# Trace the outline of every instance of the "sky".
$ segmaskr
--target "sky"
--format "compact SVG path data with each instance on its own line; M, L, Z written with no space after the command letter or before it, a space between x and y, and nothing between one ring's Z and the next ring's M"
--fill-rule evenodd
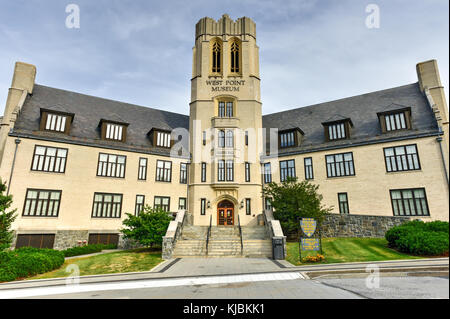
M384 1L340 0L286 0L282 1L248 0L229 1L197 0L140 1L136 0L44 0L0 0L0 116L3 112L16 61L31 63L37 66L36 83L66 90L189 115L191 67L196 23L205 15L218 20L225 12L233 19L246 16L256 21L257 43L260 49L261 98L263 105L263 115L417 82L416 63L432 59L437 59L448 102L449 70L449 4L448 0L388 0ZM80 10L79 28L66 28L66 6L70 4L76 4ZM366 12L367 5L375 4L379 10L379 26L368 29L366 21L375 11Z

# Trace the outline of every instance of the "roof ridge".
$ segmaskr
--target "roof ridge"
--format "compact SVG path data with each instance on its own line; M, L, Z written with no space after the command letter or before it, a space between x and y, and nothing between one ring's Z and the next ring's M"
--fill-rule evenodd
M36 83L34 87L41 87L56 90L65 92L72 93L88 97L102 100L107 101L124 104L131 106L132 106L145 109L149 109L161 112L169 113L183 116L188 117L190 116L188 115L164 110L153 107L151 107L140 105L130 103L106 98L78 92L74 91L71 91L64 89L52 87Z

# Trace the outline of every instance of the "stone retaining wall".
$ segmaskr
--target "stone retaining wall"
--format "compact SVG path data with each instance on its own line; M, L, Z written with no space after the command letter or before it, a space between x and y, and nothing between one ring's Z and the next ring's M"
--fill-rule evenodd
M386 231L391 228L402 224L412 219L408 217L386 216L358 215L348 215L328 214L325 219L322 226L322 237L384 237Z

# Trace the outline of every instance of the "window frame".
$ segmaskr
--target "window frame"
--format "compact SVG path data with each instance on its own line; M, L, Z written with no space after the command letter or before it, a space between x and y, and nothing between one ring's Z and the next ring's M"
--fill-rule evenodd
M234 180L234 160L225 160L225 177L227 182L233 182Z
M180 163L180 184L187 184L188 172L188 164L186 163ZM184 170L183 168L184 166Z
M385 164L386 172L388 173L392 173L410 171L418 171L422 169L421 166L418 148L416 144L410 144L406 145L402 145L387 147L383 148L383 155L385 160ZM418 168L409 168L409 160L408 155L416 155L417 158ZM405 159L408 169L404 169L400 170L398 168L398 161L397 156L399 156L403 168L403 157L404 155ZM392 159L390 160L391 170L388 169L388 158L394 158L395 164L397 169L396 170L392 170ZM413 154L407 154L407 147L411 146L414 146L416 152ZM396 153L396 149L398 148L403 148L404 150L404 154L402 155L397 155ZM395 155L391 156L386 156L386 150L389 150L387 149L392 149ZM414 161L412 158L413 164L414 166Z
M279 162L280 172L280 182L285 182L288 177L297 178L296 173L295 159L289 159L291 160L287 160L281 161ZM286 163L286 169L282 168L282 163ZM285 170L286 171L286 175L285 176L283 180L283 174L281 173ZM289 163L292 162L293 162L293 167L289 167ZM293 170L293 176L289 175L290 171L291 173Z
M178 208L178 210L187 210L187 198L185 197L179 197ZM181 208L180 203L181 205L181 200L184 200L184 208Z
M268 163L264 163L263 166L264 184L267 184L272 182L272 177L271 164L270 162ZM267 172L266 166L270 167L269 168L268 173ZM270 178L267 178L268 177Z
M119 178L121 178L125 179L126 174L127 155L122 155L106 153L99 152L98 158L98 162L96 174L97 177ZM117 175L117 171L122 164L123 166L123 176L117 176L99 175L100 162L101 163L106 163L106 175L108 171L108 164L110 163L114 163L109 161L110 156L116 156L115 169ZM100 160L101 155L106 155L107 157L107 161L105 162ZM124 159L124 163L119 165L118 161L119 157L123 157Z
M207 176L206 178L207 172L207 166L206 168L207 163L206 162L202 162L201 165L201 181L202 183L206 182Z
M67 148L63 148L36 144L34 148L31 164L30 171L40 172L53 173L64 174L66 169L69 149ZM64 164L63 169L62 171L33 169L34 164L36 155L36 151L38 147L42 147L46 149L45 150L44 155L39 155L38 153L39 159L37 164L36 165L38 169L39 165L40 160L41 162L41 157L43 157L43 161L44 161L42 165L44 169L48 148L52 148L56 150L55 155L56 156L51 156L49 157L54 157L54 161L53 163L55 169L56 165L56 162L58 158L62 159L64 158ZM60 150L66 151L66 155L65 157L58 157L58 155ZM59 167L61 168L61 159Z
M160 182L171 183L172 181L172 171L173 165L172 161L161 160L157 160L156 163L155 181ZM165 172L167 171L169 172L168 176L169 180L165 180L164 176L166 175ZM158 162L163 162L163 167L161 168L158 167ZM158 173L159 170L162 170L163 174L161 175L163 176L161 180L161 176ZM166 168L166 164L169 163L170 163L170 168Z
M200 209L200 215L204 216L205 214L206 216L206 198L201 198Z
M314 180L314 172L313 161L312 157L305 157L304 160L304 166L305 180ZM308 158L311 162L311 164L309 165L306 164L306 160L308 160ZM308 171L310 170L310 172ZM309 170L308 169L309 167Z
M327 178L334 178L343 177L356 176L355 164L354 161L353 152L347 152L343 153L340 153L325 155L325 161L327 174ZM327 160L328 157L333 157L334 170L335 174L337 172L336 165L338 163L342 163L344 173L346 170L346 163L351 163L351 170L349 165L349 171L353 171L353 174L349 174L330 176L329 165L330 164ZM345 159L345 155L350 153L351 157L351 161L346 161ZM343 161L341 162L336 162L336 156L340 156L341 154Z
M145 206L145 195L138 194L136 195L135 210L135 216L139 216L139 213L142 212ZM138 203L138 197L142 197L142 203ZM140 209L138 212L138 207L140 207Z
M171 197L169 196L154 196L154 208L160 207L161 208L166 212L170 212L170 207ZM168 199L168 203L167 205L163 205L163 199ZM157 205L156 202L157 199L160 199L161 201L161 205ZM166 210L163 208L167 206L167 210Z
M62 194L62 190L47 189L27 188L26 190L23 208L22 211L22 217L35 217L54 218L58 218L60 210L61 204ZM35 200L34 209L34 215L29 215L31 214L25 215L25 209L27 206L27 200ZM37 209L39 205L39 201L46 202L46 215L36 215ZM48 211L50 206L51 201L57 202L58 204L56 215L48 215ZM42 192L48 192L49 194L47 199L40 199L38 195ZM59 193L59 200L51 200L51 193ZM28 198L30 190L31 191L37 192L36 198L32 199ZM31 208L31 203L30 206Z
M350 214L349 205L348 193L346 192L342 192L338 193L338 201L339 211L341 215L348 215ZM341 201L340 195L345 195L345 201ZM345 206L346 212L342 210L343 208L341 205L341 204Z
M92 208L91 214L91 218L112 219L120 219L121 217L122 210L123 204L123 194L115 193L95 192L94 192ZM104 199L106 194L107 195L111 196L112 200L110 204L111 204L111 209L114 202L114 196L120 196L119 212L119 216L98 216L94 216L94 211L95 203L101 203L101 207L100 214L102 215L103 213L103 206L105 203ZM101 195L102 197L102 201L100 202L96 202L95 199L96 195Z
M250 182L251 180L250 162L245 162L245 182Z
M217 167L218 171L217 178L218 182L222 182L226 181L226 173L225 164L225 160L221 159L217 161Z
M428 202L426 191L424 187L419 187L417 188L395 189L391 189L389 190L393 215L394 216L419 217L427 217L431 216L430 209ZM420 214L422 215L417 214L418 210L417 209L417 200L422 198L415 198L414 192L419 190L423 190L423 199L425 203L427 214ZM406 210L405 209L405 200L411 200L413 201L414 205L414 209L416 213L415 215L409 214L410 215L405 214ZM403 215L397 214L395 214L394 204L394 200L397 201L401 201L403 209L404 214ZM405 199L403 196L403 192L407 192L405 191L410 191L412 194L412 198L407 198ZM393 193L394 192L400 192L401 198L399 199L393 199L392 195ZM408 202L409 209L411 214L411 211L410 202ZM421 208L423 213L423 208L421 203Z
M246 198L245 201L245 205L246 205L245 209L246 211L246 215L251 215L251 198Z
M144 181L147 180L148 161L148 158L143 157L139 157L138 164L138 180ZM141 160L145 160L145 166L143 165L141 165ZM143 170L143 174L141 174L142 172Z

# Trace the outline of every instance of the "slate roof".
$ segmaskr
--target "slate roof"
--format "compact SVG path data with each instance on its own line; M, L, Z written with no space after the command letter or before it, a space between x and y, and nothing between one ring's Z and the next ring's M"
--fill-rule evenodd
M279 155L294 153L301 153L330 148L336 148L366 143L381 142L387 139L412 138L421 135L434 135L440 133L432 112L420 90L418 82L398 87L285 111L263 116L263 127L283 129L298 128L305 134L302 143L299 147L284 149ZM28 97L16 122L13 134L63 141L90 144L96 146L168 155L168 150L152 147L147 134L152 128L167 130L178 128L189 129L189 116L130 104L39 85L35 85L33 95ZM40 108L75 114L71 129L70 135L39 131L40 115ZM381 134L377 113L405 108L410 106L412 117L412 129ZM353 124L350 139L326 142L322 123L334 119L343 119L350 118ZM100 140L99 121L105 119L128 123L126 143Z

